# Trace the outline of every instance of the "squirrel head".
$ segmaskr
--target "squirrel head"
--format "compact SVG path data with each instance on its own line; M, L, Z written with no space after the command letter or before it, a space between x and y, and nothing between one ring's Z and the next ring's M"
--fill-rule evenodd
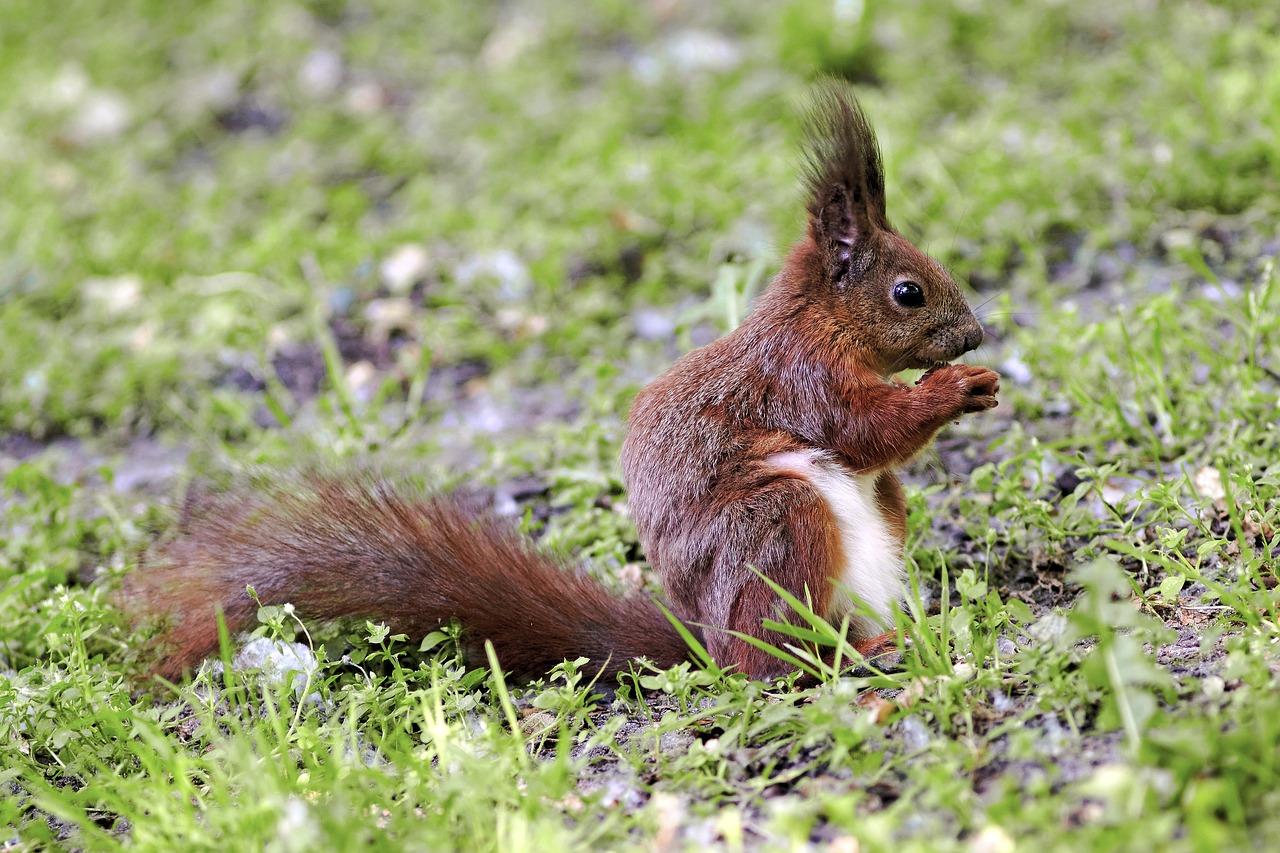
M808 235L818 258L804 284L810 299L828 314L828 318L870 358L870 367L887 376L903 369L935 367L974 349L982 342L983 331L953 279L940 264L915 247L889 224L886 214L883 163L874 133L856 99L840 84L827 80L816 89L806 123L808 141L804 171L808 194Z

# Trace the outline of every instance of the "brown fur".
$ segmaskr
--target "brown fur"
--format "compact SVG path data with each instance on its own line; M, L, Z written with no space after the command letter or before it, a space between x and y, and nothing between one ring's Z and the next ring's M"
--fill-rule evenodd
M852 473L877 473L877 503L899 541L905 538L905 502L894 469L921 451L944 424L962 414L994 407L999 376L985 368L954 365L933 369L916 387L893 382L890 374L906 367L932 367L972 349L981 339L980 328L948 274L889 226L884 210L882 170L874 137L856 102L833 83L821 88L809 128L818 135L811 143L808 170L810 227L745 323L733 333L683 357L637 397L622 454L631 507L646 552L678 610L693 621L775 640L762 630L760 619L786 617L786 608L747 567L754 567L799 598L809 595L822 616L843 562L830 511L812 486L773 469L765 460L775 453L812 448L833 452ZM757 678L777 674L783 665L716 631L708 632L708 648ZM916 281L925 293L925 307L906 310L891 298L895 283Z
M455 618L464 623L464 649L470 662L484 664L483 639L491 640L504 671L521 678L539 677L562 660L586 657L610 675L627 669L632 658L645 656L665 666L685 659L687 647L662 612L646 597L619 598L580 571L536 550L507 525L471 512L447 495L413 500L398 496L372 477L309 477L286 482L265 492L239 488L202 500L174 539L158 547L140 569L127 579L123 600L139 616L166 615L169 630L159 638L156 675L175 679L218 650L216 612L220 608L233 635L254 625L257 607L244 588L251 584L263 604L294 603L301 616L326 619L364 617L386 622L393 631L419 638Z
M781 644L784 638L764 630L762 620L788 617L780 601L753 568L826 614L844 559L832 509L806 479L777 471L768 458L788 451L823 451L856 475L875 474L876 505L899 543L906 537L906 505L894 469L919 452L948 420L997 405L998 375L985 368L943 364L978 346L982 331L947 272L890 227L885 211L883 170L873 134L854 98L834 83L820 86L810 120L808 229L750 316L735 332L684 357L636 398L623 451L623 465L640 539L679 616L706 627L705 644L719 663L764 678L784 671L779 661L728 634L726 628ZM248 625L255 609L242 590L252 582L265 603L291 602L315 617L369 616L417 638L454 616L466 625L472 654L487 637L507 671L534 677L565 658L585 656L615 672L636 655L671 664L687 654L677 634L651 601L610 597L599 585L535 550L493 520L467 513L451 498L407 501L376 485L322 479L260 495L242 491L223 496L131 578L125 597L141 614L169 614L173 625L159 672L173 678L216 649L215 607L221 606L233 631ZM909 279L923 291L924 306L904 307L893 298L894 286ZM894 382L890 376L903 368L934 368L914 387ZM854 637L866 652L884 648L885 637Z

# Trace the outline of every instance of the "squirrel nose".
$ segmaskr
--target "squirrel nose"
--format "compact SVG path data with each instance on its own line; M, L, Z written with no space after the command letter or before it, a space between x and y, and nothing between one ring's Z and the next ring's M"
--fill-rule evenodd
M982 343L984 336L983 330L980 325L976 323L966 331L964 339L965 352L974 350Z

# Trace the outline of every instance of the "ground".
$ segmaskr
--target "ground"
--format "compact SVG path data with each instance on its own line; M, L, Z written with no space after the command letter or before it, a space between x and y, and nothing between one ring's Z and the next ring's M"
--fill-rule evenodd
M1280 830L1280 666L1276 564L1280 510L1280 295L1275 270L1280 159L1280 13L1271 2L892 3L412 3L401 0L10 5L0 43L0 605L0 817L5 848L439 849L1210 850L1265 848ZM630 399L677 355L730 329L801 229L797 121L808 82L823 72L851 80L879 131L888 169L890 217L901 231L951 268L989 331L972 360L1003 372L1001 407L948 428L909 472L911 593L900 660L797 691L699 667L641 671L619 689L588 683L571 663L531 688L457 665L447 636L421 650L375 626L301 627L282 609L264 611L261 634L310 646L251 645L271 680L239 660L171 690L143 682L146 632L122 618L113 592L155 539L169 534L190 481L319 464L389 470L404 487L467 488L551 548L622 588L648 582L616 461Z

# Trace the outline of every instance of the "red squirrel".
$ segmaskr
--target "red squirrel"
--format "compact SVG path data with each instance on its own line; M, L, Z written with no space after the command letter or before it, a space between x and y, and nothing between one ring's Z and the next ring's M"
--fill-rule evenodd
M996 407L999 375L988 368L946 364L979 345L983 331L948 273L891 227L886 216L883 166L874 133L855 98L836 82L819 85L807 122L807 231L740 328L686 355L638 395L621 453L630 506L645 553L661 579L671 611L694 630L718 664L763 680L789 671L780 660L729 633L735 631L777 644L787 640L763 627L765 619L787 619L788 609L757 570L838 625L858 597L874 614L851 616L851 639L862 652L883 649L892 608L903 595L906 508L896 469L922 450L942 426L961 415ZM506 673L534 679L565 659L585 657L609 676L626 671L637 656L666 667L690 658L688 646L657 604L646 596L618 596L564 561L540 552L508 526L447 495L410 499L369 478L313 475L260 491L241 487L191 503L174 537L156 547L126 580L123 601L136 615L167 618L153 674L175 679L218 649L217 611L233 634L253 624L257 606L245 591L250 584L263 604L291 603L309 618L365 617L417 638L457 618L467 660L484 664L483 641L490 640ZM892 379L902 369L927 370L914 387Z

